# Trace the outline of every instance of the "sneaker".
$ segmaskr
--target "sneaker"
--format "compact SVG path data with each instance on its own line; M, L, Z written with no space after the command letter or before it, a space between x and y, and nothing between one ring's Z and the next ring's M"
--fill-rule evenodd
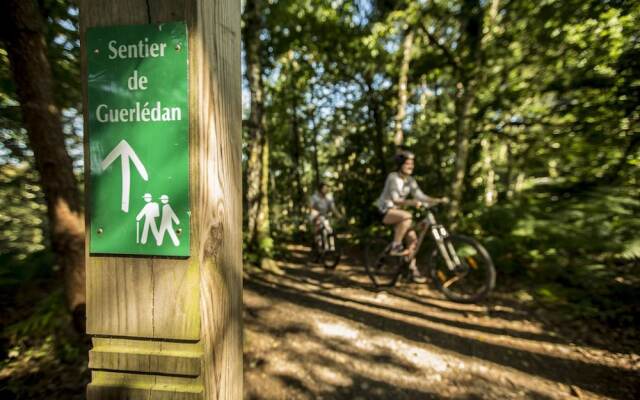
M427 282L427 278L414 266L413 268L410 268L412 281L415 283L425 283Z
M389 255L392 256L404 256L406 251L401 243L396 245L393 245L389 251Z
M420 284L425 283L427 282L427 278L421 274L419 273L412 273L412 282Z

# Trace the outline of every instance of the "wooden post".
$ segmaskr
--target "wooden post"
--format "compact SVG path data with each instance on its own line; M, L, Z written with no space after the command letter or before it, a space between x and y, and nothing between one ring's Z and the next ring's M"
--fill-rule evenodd
M87 399L240 399L242 395L242 360L241 141L240 2L232 0L80 0L81 44L86 45L86 31L89 27L186 21L189 35L189 106L191 245L189 259L94 256L86 248L87 286L87 331L93 340L88 363L93 377L87 389ZM87 102L87 52L84 48L82 59L83 76L85 133L88 125ZM87 135L85 135L85 181L89 182L90 166ZM92 190L86 183L86 194Z

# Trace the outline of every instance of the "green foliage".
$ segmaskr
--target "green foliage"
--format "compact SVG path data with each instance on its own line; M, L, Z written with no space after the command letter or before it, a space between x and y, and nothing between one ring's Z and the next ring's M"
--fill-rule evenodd
M588 263L592 260L614 260L620 258L635 241L634 236L640 227L640 202L638 198L639 190L635 188L600 187L586 192L573 193L564 191L557 187L540 185L525 191L514 201L498 205L486 210L481 209L466 222L466 228L483 237L494 254L499 257L499 264L514 271L525 266L530 269L547 267L561 270L562 266Z
M63 398L77 398L70 395L68 388L58 386L56 382L41 382L41 370L47 370L54 379L69 375L68 370L73 370L74 379L79 380L79 365L86 353L81 339L73 329L62 291L62 284L49 246L46 207L35 168L14 85L5 44L0 42L0 306L3 311L0 320L0 368L5 377L9 374L10 379L3 381L0 390L5 395L15 398L52 398L54 392L59 392ZM56 106L60 108L68 149L79 172L82 166L81 119L80 50L77 7L66 0L45 0L38 2L46 25L45 37L48 48L48 59L54 78Z
M38 182L40 178L35 170L33 155L28 143L27 133L24 127L7 54L3 42L0 42L0 243L0 258L4 262L0 271L0 283L12 281L7 275L21 274L30 269L29 264L22 262L37 256L48 246L47 218L43 195ZM54 79L56 104L62 111L63 128L67 138L68 149L79 171L82 164L81 125L80 112L81 102L79 33L78 28L78 11L76 6L65 0L46 0L38 3L46 25L45 35L49 52L48 59L52 69ZM52 269L53 263L49 262L47 268ZM16 271L25 266L26 271Z
M546 304L566 304L578 316L624 321L638 308L628 293L639 288L636 256L640 253L639 229L640 127L640 6L637 2L557 1L534 2L522 0L494 2L460 1L394 2L298 0L269 2L265 9L263 73L266 90L267 127L271 135L271 218L274 238L295 238L304 225L305 204L319 179L331 184L338 204L345 211L352 239L379 231L379 218L373 205L392 166L392 138L402 51L402 39L408 29L415 33L409 77L409 99L404 122L405 143L417 153L416 178L425 191L432 196L450 195L457 153L456 142L460 86L472 91L473 101L468 112L469 153L459 229L478 237L493 253L501 277L534 282L533 298ZM300 174L303 201L299 193L296 174Z
M43 398L58 399L80 399L85 397L84 388L88 382L87 355L88 349L82 339L72 328L71 319L64 300L62 290L56 288L50 293L43 296L39 293L31 291L26 285L22 289L30 291L31 303L20 302L14 305L17 309L11 309L14 319L16 315L23 317L0 331L0 354L4 355L0 361L0 369L5 377L10 376L0 384L3 395L18 399ZM41 297L36 302L33 297Z
M45 0L40 2L40 9L46 24L45 35L49 52L48 59L52 70L55 87L54 93L56 104L62 111L62 119L70 153L77 167L81 166L82 158L81 127L81 106L80 51L78 16L77 6L66 0ZM0 40L0 135L2 139L0 145L0 166L10 163L32 162L32 155L28 145L18 101L4 44Z
M53 255L48 251L39 251L24 257L16 257L12 255L0 255L0 307L7 311L0 320L0 354L6 354L7 358L0 360L0 370L15 363L22 363L40 360L44 363L50 362L52 357L59 363L74 363L83 351L78 335L73 328L71 317L66 305L62 287L53 268Z
M27 162L19 164L7 164L0 166L0 225L0 257L10 255L20 258L24 258L34 252L42 250L46 244L43 231L46 227L46 209L41 191L38 185L36 175Z
M566 308L568 316L598 319L608 323L629 326L636 322L640 304L636 294L640 279L640 259L629 252L637 245L636 233L640 228L640 188L601 187L587 191L567 192L565 185L540 185L524 191L518 199L509 203L497 205L487 210L480 210L465 221L464 228L483 238L502 274L535 282L534 296L543 305Z
M17 256L12 254L0 255L0 290L7 295L10 291L19 289L23 285L30 283L37 283L49 280L54 276L53 266L53 256L50 251L45 250L33 253L25 257L21 254Z
M272 237L260 237L258 240L258 246L261 252L263 257L271 257L273 252L274 244Z
M64 362L72 361L79 356L78 349L74 340L76 336L72 331L71 318L65 304L63 290L56 290L36 304L32 312L28 317L9 326L4 329L3 336L8 337L14 345L14 352L22 348L29 348L35 344L42 345L49 349L55 350L57 355Z

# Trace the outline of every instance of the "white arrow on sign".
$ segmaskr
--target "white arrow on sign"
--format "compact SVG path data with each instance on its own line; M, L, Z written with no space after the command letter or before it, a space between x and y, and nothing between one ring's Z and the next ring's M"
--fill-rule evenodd
M121 158L122 180L121 210L128 213L129 207L130 185L131 181L130 172L130 160L134 165L141 177L146 181L148 180L148 175L144 166L133 149L126 140L121 140L118 144L106 157L101 163L102 170L104 170L119 157Z

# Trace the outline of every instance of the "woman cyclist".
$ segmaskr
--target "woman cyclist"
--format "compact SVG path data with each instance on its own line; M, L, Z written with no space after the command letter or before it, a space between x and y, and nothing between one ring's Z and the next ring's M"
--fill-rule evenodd
M397 171L389 173L383 191L376 203L377 207L381 214L383 224L394 226L394 236L390 255L403 256L408 255L415 250L417 239L415 231L410 229L412 224L412 214L400 208L410 206L419 208L425 203L447 202L448 198L432 198L422 192L412 175L414 168L414 154L407 150L402 150L395 157ZM409 266L414 282L423 283L426 279L415 266L415 257ZM408 247L403 247L403 237Z

